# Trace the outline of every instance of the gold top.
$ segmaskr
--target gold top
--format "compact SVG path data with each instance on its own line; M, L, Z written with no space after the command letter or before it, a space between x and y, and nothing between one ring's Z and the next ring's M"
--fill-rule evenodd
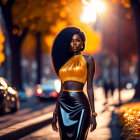
M85 83L87 79L87 64L85 59L83 55L81 54L79 55L75 55L70 58L60 69L59 72L59 76L62 81L63 84L66 81L75 81L80 82L85 84Z

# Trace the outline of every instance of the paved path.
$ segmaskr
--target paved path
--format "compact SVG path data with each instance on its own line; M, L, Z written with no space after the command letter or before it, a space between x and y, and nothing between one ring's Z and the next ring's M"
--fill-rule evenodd
M98 112L97 121L97 128L94 132L90 133L89 131L87 140L120 140L120 136L121 130L119 126L117 124L117 117L118 107L116 107L116 105L118 102L118 94L117 90L112 98L110 94L109 93L109 97L108 104L104 105L104 100L105 102L103 91L101 88L97 88L95 92L95 107L97 114ZM20 139L21 140L26 140L30 139L35 140L59 140L59 135L58 133L53 131L51 127L51 125L49 125L45 127ZM123 91L121 94L123 101L126 101L132 98L134 90L130 91Z

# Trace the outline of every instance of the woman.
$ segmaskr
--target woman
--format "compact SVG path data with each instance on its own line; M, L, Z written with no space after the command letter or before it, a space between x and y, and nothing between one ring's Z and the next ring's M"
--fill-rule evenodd
M52 60L53 64L56 74L60 77L61 83L61 90L59 94L57 99L55 111L54 110L53 116L52 127L54 131L58 131L57 125L57 120L58 118L59 131L61 140L86 140L88 132L89 126L91 125L90 131L92 132L96 127L96 119L97 113L95 113L94 103L93 86L93 78L95 71L95 65L93 57L92 57L88 55L82 55L81 53L85 48L85 36L84 34L79 28L75 27L68 27L64 29L57 35L52 48ZM83 87L87 80L87 90L89 101L86 96L83 92Z

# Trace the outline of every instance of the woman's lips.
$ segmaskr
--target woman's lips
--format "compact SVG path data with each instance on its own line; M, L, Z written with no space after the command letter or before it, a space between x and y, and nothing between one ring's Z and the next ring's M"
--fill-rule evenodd
M76 46L72 48L74 49L74 50L78 48Z
M73 48L73 51L76 51L77 49L78 48Z

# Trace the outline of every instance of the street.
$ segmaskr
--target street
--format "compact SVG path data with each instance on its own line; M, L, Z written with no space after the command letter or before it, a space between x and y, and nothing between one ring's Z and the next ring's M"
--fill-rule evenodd
M16 124L20 122L22 122L26 120L28 120L35 117L39 116L52 111L54 110L54 104L56 101L56 99L45 100L39 101L35 96L33 91L30 91L31 93L26 92L27 96L27 100L25 101L21 101L20 110L18 110L18 111L14 113L10 113L8 109L5 114L2 116L0 116L0 130L9 126Z

